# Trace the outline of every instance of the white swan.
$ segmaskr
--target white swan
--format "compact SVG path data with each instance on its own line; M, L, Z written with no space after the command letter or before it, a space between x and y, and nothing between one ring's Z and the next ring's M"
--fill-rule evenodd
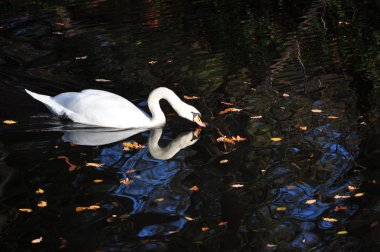
M162 99L167 100L174 109L180 116L196 123L200 126L205 127L205 125L200 118L201 114L196 108L183 102L172 90L164 87L159 87L151 92L148 99L148 106L152 114L152 119L145 113L129 101L118 95L106 91L90 89L84 90L80 92L70 92L62 93L54 97L38 94L25 89L25 91L35 99L45 104L50 111L56 115L66 117L75 122L84 124L126 129L131 128L150 128L160 126L165 124L166 120L165 116L161 109L159 102Z

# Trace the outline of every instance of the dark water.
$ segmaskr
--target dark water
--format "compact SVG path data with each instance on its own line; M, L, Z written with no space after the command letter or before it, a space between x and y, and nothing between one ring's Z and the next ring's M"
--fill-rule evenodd
M17 121L11 125L2 124L0 134L0 244L1 251L251 251L376 251L380 246L380 129L379 118L380 58L379 1L228 1L224 0L172 1L95 1L18 1L0 1L0 119ZM209 124L198 140L192 140L194 125L177 118L169 106L164 106L169 118L165 128L139 133L123 141L124 132L107 132L52 118L43 106L23 92L24 88L50 95L89 88L103 89L122 95L146 110L145 100L151 90L159 86L171 87L179 96L200 96L198 100L187 101L200 110ZM216 141L221 135L245 137L249 140L233 144ZM123 151L123 142L143 143L147 148ZM231 106L243 110L220 115L219 112ZM103 164L96 168L87 163ZM182 151L177 145L186 142ZM19 209L32 209L28 213ZM276 137L282 141L272 141Z

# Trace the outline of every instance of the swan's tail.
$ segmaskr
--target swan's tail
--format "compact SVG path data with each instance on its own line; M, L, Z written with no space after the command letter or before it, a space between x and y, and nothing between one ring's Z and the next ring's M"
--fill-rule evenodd
M59 116L68 116L73 113L72 111L64 107L55 101L52 97L45 95L38 94L25 89L26 92L35 99L41 102L53 113Z

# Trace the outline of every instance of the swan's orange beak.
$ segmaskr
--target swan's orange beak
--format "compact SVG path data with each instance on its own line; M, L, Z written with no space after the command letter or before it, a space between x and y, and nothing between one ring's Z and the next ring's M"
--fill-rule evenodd
M199 127L193 132L193 136L196 138L198 138L201 132L202 131L200 127Z
M194 122L198 124L198 125L202 127L206 127L206 124L203 122L202 121L199 115L196 115L193 120Z

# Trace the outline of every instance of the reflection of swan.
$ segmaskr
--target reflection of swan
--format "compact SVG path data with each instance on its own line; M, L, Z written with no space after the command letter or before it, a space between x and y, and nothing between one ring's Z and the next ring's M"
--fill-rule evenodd
M45 104L50 111L56 115L66 117L76 122L91 125L95 125L104 127L125 128L150 128L162 125L166 122L165 116L160 107L159 101L163 99L167 100L177 113L182 117L194 122L203 127L206 125L200 119L200 112L192 106L185 103L171 90L167 88L161 87L152 91L148 99L148 105L153 117L151 118L141 110L129 101L118 95L105 91L89 89L78 92L71 92L63 93L53 97L37 94L25 89L27 93L37 100Z
M200 128L194 131L195 132L190 131L190 132L183 133L178 136L165 147L161 148L158 144L160 138L162 134L162 128L155 128L157 129L151 130L148 143L149 152L154 158L162 160L166 160L171 158L179 151L189 146L194 144L197 140L200 132Z
M95 146L109 144L115 142L121 141L134 135L142 132L148 129L137 129L113 131L101 131L101 129L78 129L74 130L66 131L62 138L63 140L79 145L86 145ZM158 144L160 138L162 134L162 128L155 128L150 130L150 134L148 144L149 151L154 158L162 160L166 160L172 157L179 151L184 148L193 144L197 141L200 133L200 127L194 131L183 133L178 136L165 147L161 148Z

